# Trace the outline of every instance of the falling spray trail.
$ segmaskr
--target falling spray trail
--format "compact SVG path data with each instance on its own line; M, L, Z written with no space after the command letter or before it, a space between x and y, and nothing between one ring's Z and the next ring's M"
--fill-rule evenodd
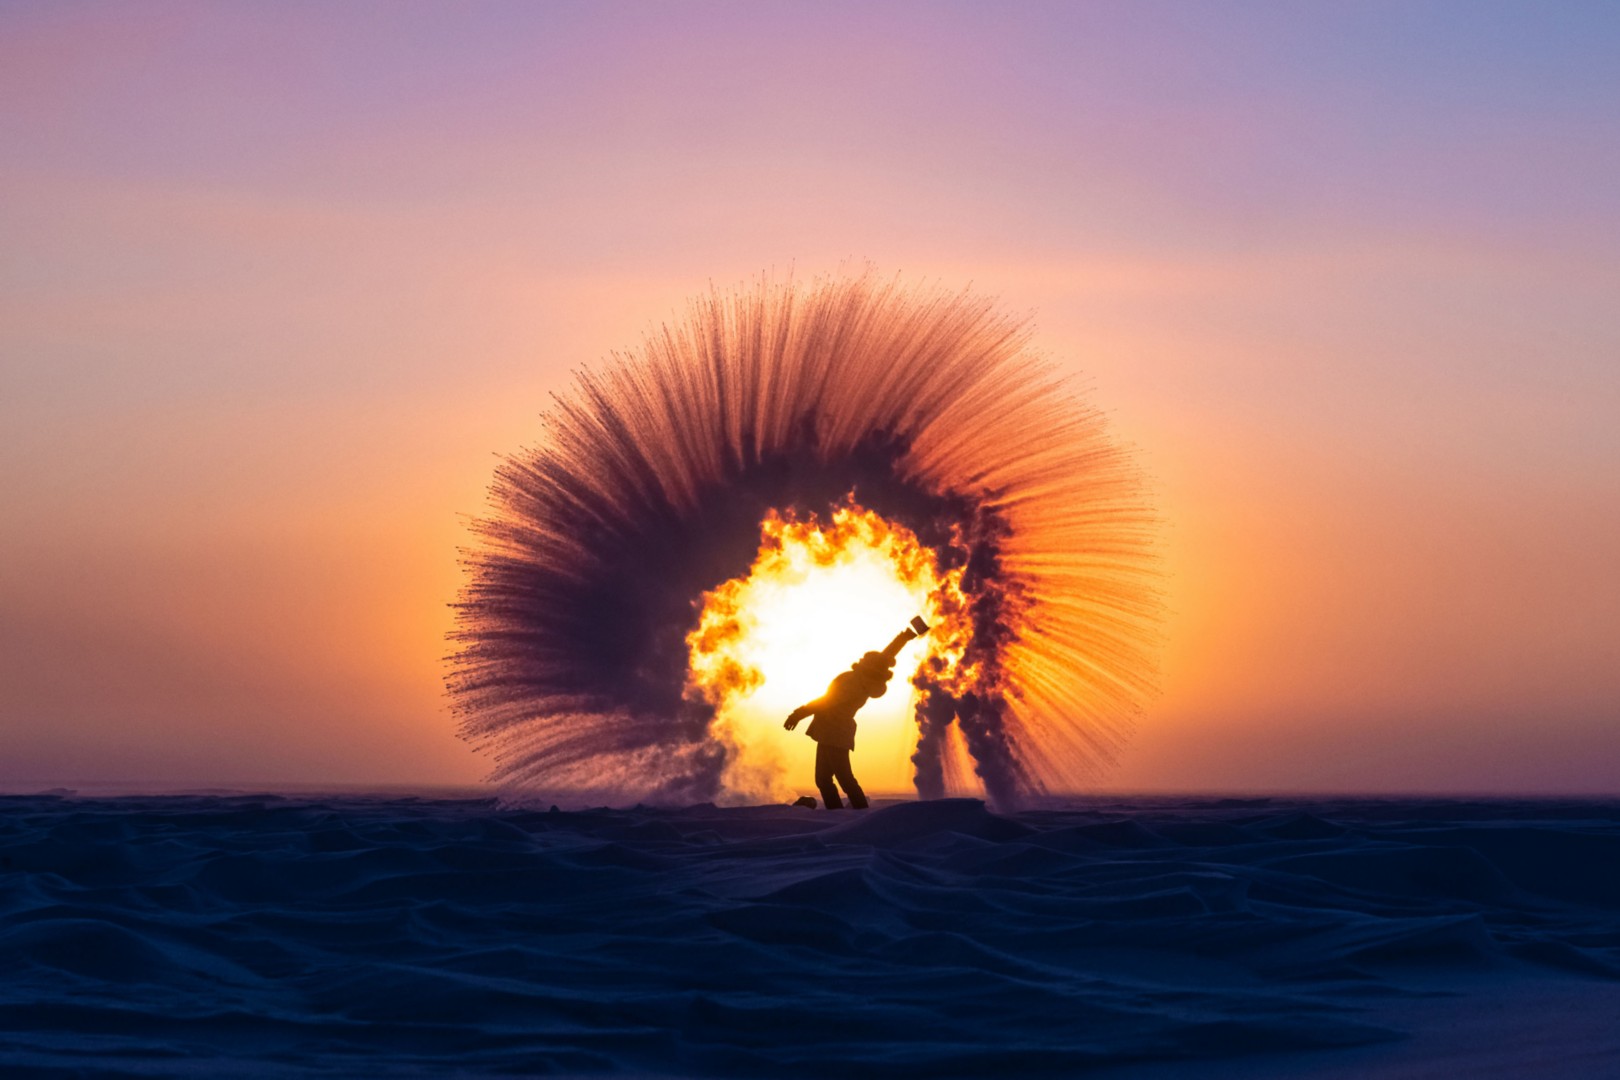
M769 515L822 516L852 501L909 530L935 555L941 575L957 570L972 632L959 665L928 664L918 675L916 786L923 797L943 795L946 735L957 724L990 799L1003 806L1030 792L1073 790L1111 759L1154 680L1158 622L1154 515L1130 455L1108 436L1103 419L1026 350L1029 328L975 295L905 289L867 276L800 284L764 282L733 294L715 292L693 303L684 322L649 335L640 348L585 374L546 416L541 443L502 461L491 487L492 514L474 523L448 681L463 736L496 756L495 778L519 787L585 793L609 800L694 801L718 796L729 749L710 732L715 705L687 694L688 645L704 593L748 571ZM849 628L887 639L886 627Z

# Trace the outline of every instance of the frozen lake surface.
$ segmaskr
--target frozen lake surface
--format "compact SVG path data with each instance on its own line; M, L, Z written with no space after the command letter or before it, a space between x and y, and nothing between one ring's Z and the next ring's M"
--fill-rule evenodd
M892 804L843 815L786 807L558 812L504 809L486 800L216 796L95 798L8 795L0 806L0 1073L9 1076L373 1076L554 1075L886 1077L1098 1076L1103 1077L1620 1077L1620 803L1591 801L1097 799L1002 816L971 800Z

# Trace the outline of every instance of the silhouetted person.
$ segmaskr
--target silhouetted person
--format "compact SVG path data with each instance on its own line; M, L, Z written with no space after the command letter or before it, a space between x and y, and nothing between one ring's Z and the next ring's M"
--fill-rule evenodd
M786 719L784 727L791 732L806 715L814 717L805 734L817 742L815 781L827 809L841 809L840 785L853 808L862 809L868 807L868 800L853 774L850 756L855 744L856 725L855 714L868 700L885 694L899 649L928 629L926 624L919 618L912 620L913 629L904 630L881 652L867 652L846 671L833 679L825 695L794 710Z

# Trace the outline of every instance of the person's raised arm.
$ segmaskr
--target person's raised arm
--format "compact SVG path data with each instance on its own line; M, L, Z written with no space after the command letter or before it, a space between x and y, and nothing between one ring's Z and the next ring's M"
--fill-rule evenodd
M892 662L896 660L900 651L904 645L926 633L929 628L928 624L919 616L912 619L909 627L896 636L891 641L882 651L882 655Z
M909 628L899 634L883 649L881 654L891 662L897 659L899 653L903 646L919 636Z

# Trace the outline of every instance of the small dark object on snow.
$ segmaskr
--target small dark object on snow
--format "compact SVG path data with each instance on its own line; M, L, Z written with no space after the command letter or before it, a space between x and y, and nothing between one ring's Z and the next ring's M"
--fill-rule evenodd
M811 796L800 796L792 805L796 807L803 807L811 809L816 809L818 804L815 797Z

